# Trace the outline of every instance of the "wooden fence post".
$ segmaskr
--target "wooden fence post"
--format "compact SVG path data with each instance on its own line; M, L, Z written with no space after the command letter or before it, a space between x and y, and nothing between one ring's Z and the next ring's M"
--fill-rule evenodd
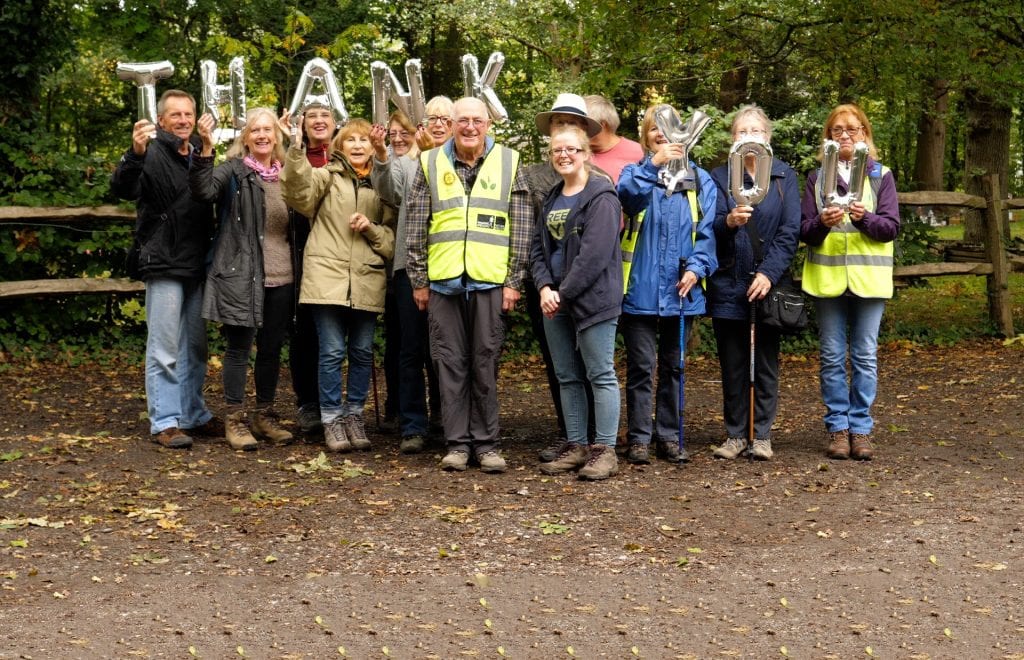
M986 277L990 319L995 325L999 333L1006 337L1014 336L1014 328L1009 290L1009 263L1003 244L1002 220L1003 216L1003 204L998 175L990 174L983 178L984 193L987 201L987 207L985 211L985 251L987 260L992 264L993 272Z

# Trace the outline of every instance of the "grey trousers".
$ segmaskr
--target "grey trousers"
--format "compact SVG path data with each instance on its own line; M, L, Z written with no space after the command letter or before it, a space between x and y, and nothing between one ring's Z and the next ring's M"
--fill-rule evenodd
M679 430L679 360L680 356L679 317L662 317L622 313L619 325L626 352L626 387L627 439L630 444L651 444L652 434L657 441L676 442ZM686 333L688 337L694 317L685 317ZM652 419L652 398L654 398L654 416ZM657 378L655 395L655 371Z
M499 421L497 391L498 360L504 336L504 327L501 310L503 289L497 288L447 296L431 290L428 309L431 356L438 379L441 401L441 414L445 437L449 450L471 450L479 454L496 448L499 436Z

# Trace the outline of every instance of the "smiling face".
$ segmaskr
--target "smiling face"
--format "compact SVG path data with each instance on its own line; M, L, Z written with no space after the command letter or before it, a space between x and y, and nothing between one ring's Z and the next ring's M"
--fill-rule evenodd
M160 128L182 139L187 141L192 133L196 120L194 103L186 96L169 96L163 100L163 112L158 116L157 121Z
M559 175L568 180L578 175L585 167L586 163L589 159L589 143L583 130L575 126L555 132L552 138L549 151L551 164Z
M455 103L453 123L456 150L462 159L474 160L482 154L486 145L486 136L490 125L490 121L486 107L483 102L475 98L464 98Z
M399 121L391 121L388 134L389 138L389 142L395 156L404 156L409 152L413 145L413 136Z
M306 110L304 114L304 134L308 137L309 146L314 148L322 146L324 144L329 143L335 132L336 124L330 109L322 107L313 107Z
M828 128L831 138L840 144L839 154L840 160L851 160L855 143L863 139L863 127L856 116L850 113L846 113L836 116Z
M342 153L354 167L358 169L366 166L373 153L373 148L370 141L369 134L361 132L353 132L341 139L340 148Z
M261 113L254 118L246 128L247 134L244 140L246 150L253 158L268 165L273 159L275 148L278 142L276 121L273 116L268 113Z

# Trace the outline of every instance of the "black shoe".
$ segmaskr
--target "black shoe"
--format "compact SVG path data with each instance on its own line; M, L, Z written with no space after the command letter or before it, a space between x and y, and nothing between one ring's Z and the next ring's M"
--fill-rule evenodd
M649 444L631 443L626 455L626 459L630 464L643 465L650 464L650 459Z
M549 445L538 452L539 460L543 463L547 463L555 461L560 455L565 448L567 441L563 438L558 438Z

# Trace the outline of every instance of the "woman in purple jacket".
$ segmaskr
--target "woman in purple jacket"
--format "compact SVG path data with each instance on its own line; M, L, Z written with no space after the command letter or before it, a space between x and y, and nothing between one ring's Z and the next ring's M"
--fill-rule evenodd
M614 188L607 178L591 172L589 139L585 131L577 126L568 126L553 135L550 147L551 163L563 180L545 198L542 215L538 219L531 251L531 270L539 295L544 327L558 383L568 438L555 459L540 466L545 475L577 471L580 479L607 479L618 471L615 447L620 408L620 393L614 365L615 334L623 293L621 253L618 238L622 210ZM595 443L591 449L587 442L588 406L584 383L589 381L594 395Z
M820 385L826 410L825 419L829 458L870 460L874 452L871 435L874 423L869 411L877 392L877 340L885 302L893 294L893 242L899 232L900 222L895 180L890 170L877 162L870 121L857 105L848 104L835 107L824 124L823 139L839 142L836 190L823 190L823 176L819 168L808 176L801 206L801 238L809 247L803 270L803 290L813 297L819 328L821 362ZM826 201L833 193L844 197L849 191L853 155L858 142L864 142L869 149L861 198L844 206ZM846 365L848 351L852 370L848 383Z

